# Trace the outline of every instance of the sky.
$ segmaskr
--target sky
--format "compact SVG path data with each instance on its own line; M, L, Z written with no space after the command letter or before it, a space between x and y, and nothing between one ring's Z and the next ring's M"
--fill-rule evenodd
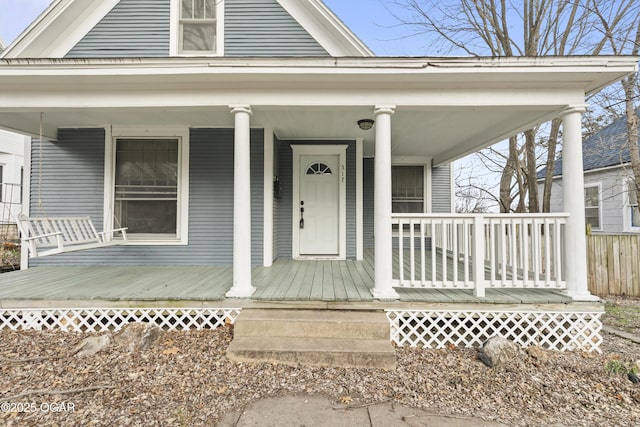
M426 51L418 38L406 38L403 29L397 26L395 20L385 8L382 0L324 0L325 4L359 37L378 55L382 56L427 55ZM52 0L0 0L0 38L7 46L50 4Z

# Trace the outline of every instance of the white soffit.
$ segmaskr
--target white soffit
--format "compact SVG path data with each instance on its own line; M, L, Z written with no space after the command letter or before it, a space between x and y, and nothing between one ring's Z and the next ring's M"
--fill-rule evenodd
M55 0L51 4L0 56L0 58L62 58L96 25L118 4L120 0Z
M376 56L321 0L320 0L276 0L329 54L334 57L357 57Z

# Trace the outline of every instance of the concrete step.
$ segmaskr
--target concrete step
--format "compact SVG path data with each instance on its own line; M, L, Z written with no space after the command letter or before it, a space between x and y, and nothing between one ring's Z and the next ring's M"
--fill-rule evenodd
M395 351L389 340L338 339L334 338L266 337L235 337L227 350L227 357L231 360L239 362L273 362L291 365L303 365L341 367L358 367L379 368L393 370L396 366Z
M240 314L234 325L234 337L287 337L316 338L365 339L374 339L389 340L390 329L388 321L384 312L307 310L245 309Z
M390 342L390 332L389 323L384 312L311 310L249 309L244 309L235 320L234 329L234 338L227 350L227 357L232 360L243 362L275 362L293 365L301 364L306 365L352 367L373 367L389 369L395 369L395 351Z

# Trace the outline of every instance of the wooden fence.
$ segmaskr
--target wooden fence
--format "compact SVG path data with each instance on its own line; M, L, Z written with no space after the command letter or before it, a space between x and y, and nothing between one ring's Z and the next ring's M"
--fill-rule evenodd
M589 278L589 289L591 293L601 297L613 295L624 295L640 297L640 235L587 235L588 274Z

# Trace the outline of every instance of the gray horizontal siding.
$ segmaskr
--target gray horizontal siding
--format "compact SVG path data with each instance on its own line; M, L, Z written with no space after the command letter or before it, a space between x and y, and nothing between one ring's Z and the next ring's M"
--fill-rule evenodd
M278 164L282 189L281 197L278 201L278 207L277 216L274 221L278 230L278 258L292 259L292 228L293 178L293 155L292 144L327 145L339 144L348 145L346 156L347 163L346 202L346 257L352 259L356 257L357 244L356 239L356 156L355 141L277 141L278 151Z
M374 248L374 163L374 158L365 158L363 161L363 244L364 248Z
M276 0L226 0L225 11L225 56L329 56L325 49L287 12L280 5Z
M232 264L233 170L233 129L193 129L190 138L190 195L189 246L117 246L58 255L31 260L30 265L226 265ZM48 216L75 215L90 215L98 229L102 228L104 157L104 131L100 129L60 129L58 142L45 144L43 151L42 183L43 205ZM263 253L263 130L252 130L251 136L252 234L252 262L257 265L262 263ZM37 206L39 163L38 144L33 144L32 199L32 214L36 216Z
M451 164L447 164L438 167L432 168L432 213L452 213L451 174Z
M70 58L85 57L168 57L170 41L170 0L121 0L85 37L76 44L66 56Z

